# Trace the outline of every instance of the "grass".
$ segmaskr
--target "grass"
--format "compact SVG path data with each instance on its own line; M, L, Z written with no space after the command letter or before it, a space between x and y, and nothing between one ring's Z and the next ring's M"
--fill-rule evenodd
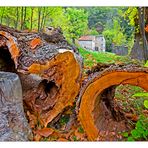
M117 64L119 63L123 63L127 64L131 63L135 63L139 62L135 60L131 60L129 56L119 56L113 53L105 52L101 52L86 50L82 48L79 48L79 52L84 59L84 66L92 67L94 64L99 63L104 63L108 64L117 63Z

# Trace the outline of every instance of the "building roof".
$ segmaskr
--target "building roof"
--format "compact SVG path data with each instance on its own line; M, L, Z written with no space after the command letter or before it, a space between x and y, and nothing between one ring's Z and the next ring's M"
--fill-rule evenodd
M81 36L79 39L79 41L93 41L95 38L95 36Z

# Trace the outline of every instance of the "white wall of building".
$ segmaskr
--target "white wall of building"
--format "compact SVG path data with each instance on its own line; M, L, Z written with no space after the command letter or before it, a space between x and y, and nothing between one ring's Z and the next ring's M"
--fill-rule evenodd
M87 49L91 50L95 50L95 42L91 41L92 40L88 41L84 41L80 40L79 43L80 46Z
M97 51L104 52L105 52L105 38L102 36L96 36L96 45L94 46L98 47L99 50Z

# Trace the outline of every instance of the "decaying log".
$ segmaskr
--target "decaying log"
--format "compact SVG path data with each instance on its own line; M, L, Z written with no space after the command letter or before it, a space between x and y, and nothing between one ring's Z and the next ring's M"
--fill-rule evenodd
M128 65L126 66L111 66L108 68L100 72L96 72L95 74L88 78L89 80L82 90L79 97L81 100L78 117L82 125L88 136L89 140L100 140L102 135L103 134L107 134L105 141L106 140L111 140L111 136L107 138L107 136L113 134L112 136L112 140L115 140L117 138L114 138L117 133L125 130L126 128L126 123L125 123L123 114L120 112L120 108L118 109L114 109L116 108L113 103L113 100L116 86L122 84L128 84L138 86L142 88L147 91L148 91L148 69L146 68L142 68L132 65Z
M19 74L22 83L23 91L23 96L25 104L34 114L39 116L40 120L45 127L50 122L67 106L72 105L79 91L80 85L81 71L80 56L76 53L74 48L68 44L59 29L51 29L46 32L37 33L21 32L5 26L0 25L0 51L3 55L1 58L6 61L4 52L9 51L11 58L15 65L9 63L6 65L12 65L14 71ZM53 38L57 38L54 40Z
M31 137L32 136L31 131L28 124L24 113L23 104L22 91L21 84L19 78L16 74L12 73L4 72L0 72L0 141L28 141Z
M47 28L42 32L38 33L18 31L8 27L0 25L0 70L14 72L18 74L21 80L23 91L23 97L25 108L35 115L45 127L67 107L73 104L79 92L81 83L81 57L76 52L76 48L68 44L59 28ZM138 86L148 91L148 69L132 65L125 66L121 64L122 65L97 65L97 67L88 72L89 76L82 84L83 86L80 92L79 98L77 102L78 117L82 125L88 136L89 140L100 140L105 134L110 135L114 138L117 133L126 129L126 123L124 115L117 106L114 105L114 98L116 86L123 84L129 84ZM67 127L68 130L71 124L75 118L75 115Z

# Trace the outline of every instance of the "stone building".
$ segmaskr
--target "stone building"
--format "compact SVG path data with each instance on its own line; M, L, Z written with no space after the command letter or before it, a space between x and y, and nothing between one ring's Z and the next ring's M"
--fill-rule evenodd
M81 36L78 41L79 45L84 48L95 51L104 52L105 52L105 39L103 35L96 35L98 36L90 35L84 35L86 36Z

